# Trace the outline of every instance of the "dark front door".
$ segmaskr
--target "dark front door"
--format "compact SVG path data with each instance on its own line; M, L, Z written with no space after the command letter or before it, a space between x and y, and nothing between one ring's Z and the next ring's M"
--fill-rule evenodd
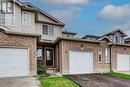
M46 49L46 66L53 66L53 49Z

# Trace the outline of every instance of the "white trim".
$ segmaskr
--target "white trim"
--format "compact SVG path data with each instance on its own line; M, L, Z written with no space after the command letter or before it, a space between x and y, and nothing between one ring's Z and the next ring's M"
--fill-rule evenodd
M22 10L21 15L22 13L22 26L27 27L31 26L31 13L28 11ZM29 25L24 25L24 23L23 16L24 18L23 13L28 13L29 19Z
M54 65L54 48L50 47L46 47L45 46L44 51L45 63L46 67L53 67ZM46 63L46 58L47 60L46 55L46 49L52 49L53 53L53 66L47 66Z
M55 29L53 25L45 24L43 24L42 27L42 34L48 36L54 36L54 29ZM52 27L53 29L53 35L50 35L48 31L47 33L49 34L44 34L43 31L43 26L47 26L49 30L49 27Z
M39 48L42 49L42 57L41 55L42 58L40 59L38 59L38 56L36 55L37 61L38 60L43 60L43 48L42 46L38 46L36 50L36 54L37 54L37 52Z
M101 40L105 38L109 40L111 42L113 42L109 37L105 36L102 37L98 40Z
M105 48L105 63L108 64L110 63L110 48L109 47L107 48ZM109 57L109 61L107 61L108 59ZM108 51L109 48L109 52Z

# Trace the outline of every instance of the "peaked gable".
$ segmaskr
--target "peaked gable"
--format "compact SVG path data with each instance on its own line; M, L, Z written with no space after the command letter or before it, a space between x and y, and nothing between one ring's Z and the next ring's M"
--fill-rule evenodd
M105 39L109 41L109 42L113 42L109 37L105 36L102 37L98 40L104 40Z
M122 34L121 35L121 36L126 37L127 35L121 30L120 29L113 31L105 34L104 36L113 35L114 35L118 33Z
M16 3L19 4L20 7L21 5L22 9L26 9L31 11L35 11L37 14L36 13L37 18L36 18L38 22L41 22L54 24L62 26L66 25L65 24L57 19L46 12L42 10L34 5L28 2L26 2L24 3L18 0L16 0Z

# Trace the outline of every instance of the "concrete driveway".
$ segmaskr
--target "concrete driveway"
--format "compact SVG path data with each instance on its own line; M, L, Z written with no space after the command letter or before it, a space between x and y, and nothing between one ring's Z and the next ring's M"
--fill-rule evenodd
M109 76L101 75L95 74L97 75L74 75L66 76L76 82L82 87L130 87L130 80L119 78Z
M32 77L18 77L14 78L10 77L12 78L0 78L0 87L40 87L40 82L36 79L38 78Z

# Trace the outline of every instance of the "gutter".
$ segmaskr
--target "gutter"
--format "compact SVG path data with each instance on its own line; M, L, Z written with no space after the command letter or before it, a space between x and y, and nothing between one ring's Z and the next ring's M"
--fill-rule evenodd
M82 39L74 38L68 38L58 37L55 41L55 43L57 43L63 40L69 41L73 41L82 42L95 43L100 44L102 42L100 41L94 41Z
M10 34L14 35L25 36L36 37L40 37L42 35L36 34L26 33L22 33L9 31L5 31L6 34L9 34L12 35Z

